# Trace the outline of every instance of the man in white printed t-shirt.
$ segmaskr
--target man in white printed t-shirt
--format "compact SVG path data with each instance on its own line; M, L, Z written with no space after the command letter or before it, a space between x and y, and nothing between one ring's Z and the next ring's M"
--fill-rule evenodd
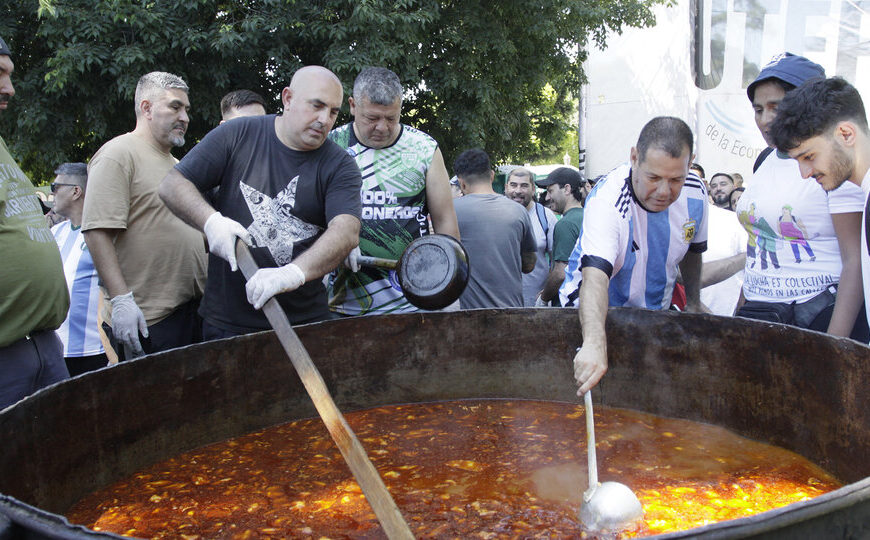
M701 253L707 248L707 192L702 181L688 170L692 160L693 136L691 130L682 120L671 117L656 117L646 124L630 154L630 164L617 168L596 184L586 200L581 234L566 268L566 278L559 293L562 306L577 305L584 343L574 358L574 372L581 395L596 385L607 370L605 322L608 306L623 306L662 310L669 307L679 267L687 298L687 311L706 311L700 300Z
M745 300L736 312L737 316L792 325L867 342L870 335L862 309L860 250L861 219L864 197L860 187L846 182L840 188L827 192L815 182L802 180L797 163L782 152L774 151L771 127L778 114L778 106L789 92L812 80L825 78L825 72L821 66L801 56L785 53L774 57L747 88L747 96L755 112L756 124L769 148L764 150L755 162L752 180L735 207L738 218L748 234L747 253L742 294Z
M870 189L870 132L862 99L856 88L843 79L837 77L809 82L787 94L779 104L777 116L771 127L772 138L775 146L797 161L803 178L813 177L827 193L849 181L863 189L865 196L861 233L861 251L863 286L865 306L870 300L870 237L867 233L867 209L866 195Z

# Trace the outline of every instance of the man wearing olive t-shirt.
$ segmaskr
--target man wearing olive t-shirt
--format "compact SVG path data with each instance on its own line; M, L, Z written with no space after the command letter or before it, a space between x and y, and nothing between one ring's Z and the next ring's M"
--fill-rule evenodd
M59 251L43 215L32 184L10 155L4 141L0 138L0 228L0 250L4 255L3 269L0 273L0 374L0 409L5 408L39 389L69 377L64 361L62 343L54 331L64 320L70 303ZM7 108L9 99L16 94L10 78L14 68L10 50L0 37L0 112Z

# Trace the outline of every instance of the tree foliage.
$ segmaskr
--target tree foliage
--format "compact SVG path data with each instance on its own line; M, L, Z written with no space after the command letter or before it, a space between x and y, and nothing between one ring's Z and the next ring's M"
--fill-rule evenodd
M188 133L188 148L219 122L219 99L228 91L246 87L267 96L270 112L280 111L280 91L298 67L311 64L327 65L344 82L346 94L361 66L378 65L393 68L407 88L402 120L432 134L439 142L450 165L454 155L471 146L484 147L496 161L532 161L554 151L573 123L573 99L584 80L585 44L603 45L607 31L653 23L651 5L661 0L331 0L19 0L0 5L0 34L12 47L17 95L0 118L0 132L23 167L38 181L48 180L55 165L63 161L86 161L107 139L134 128L133 94L138 77L153 69L180 74L191 86L191 122Z

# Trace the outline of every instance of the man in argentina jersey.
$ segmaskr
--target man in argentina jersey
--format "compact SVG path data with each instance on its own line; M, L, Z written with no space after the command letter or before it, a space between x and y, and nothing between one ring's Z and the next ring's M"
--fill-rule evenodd
M72 377L107 365L108 360L99 335L97 319L100 293L97 272L81 231L82 216L87 179L87 165L83 163L64 163L55 170L56 177L51 187L55 195L54 209L57 214L68 219L53 226L52 232L60 250L66 281L70 296L70 307L67 317L57 331L63 345L65 362Z
M399 122L402 102L402 86L396 74L385 68L369 67L362 70L354 82L353 97L349 98L350 111L355 121L331 131L329 138L345 149L354 158L362 173L362 220L359 245L330 279L329 304L332 311L346 316L408 312L419 310L405 299L393 270L358 266L359 254L389 259L398 259L410 241L430 233L428 219L430 215L434 232L459 238L459 231L446 169L441 152L435 140L427 134Z
M566 278L559 292L563 307L577 304L584 342L574 358L574 371L581 395L596 385L607 370L605 323L608 306L638 307L657 310L669 307L679 268L686 290L688 311L704 311L700 298L701 253L706 249L707 231L707 193L702 181L688 170L692 160L693 134L683 121L672 117L657 117L646 124L630 154L630 164L616 168L594 187L586 200L582 231L566 268Z

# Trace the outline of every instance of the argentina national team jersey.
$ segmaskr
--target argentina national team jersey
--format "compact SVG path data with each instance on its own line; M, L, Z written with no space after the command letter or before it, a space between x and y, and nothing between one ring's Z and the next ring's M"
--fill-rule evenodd
M635 197L631 185L631 167L627 163L611 171L603 180L598 182L586 200L582 231L568 262L565 279L559 291L562 306L576 306L583 266L594 266L604 271L610 279L609 290L609 305L658 309L667 309L670 304L679 264L689 249L695 252L702 252L706 249L707 233L707 193L702 181L693 173L689 173L678 199L664 211L653 213L642 208Z
M80 228L73 229L68 220L53 226L52 232L60 250L65 276L69 290L70 308L66 319L56 332L64 345L64 357L80 357L100 354L104 352L97 326L98 305L100 294L98 286L98 276Z

